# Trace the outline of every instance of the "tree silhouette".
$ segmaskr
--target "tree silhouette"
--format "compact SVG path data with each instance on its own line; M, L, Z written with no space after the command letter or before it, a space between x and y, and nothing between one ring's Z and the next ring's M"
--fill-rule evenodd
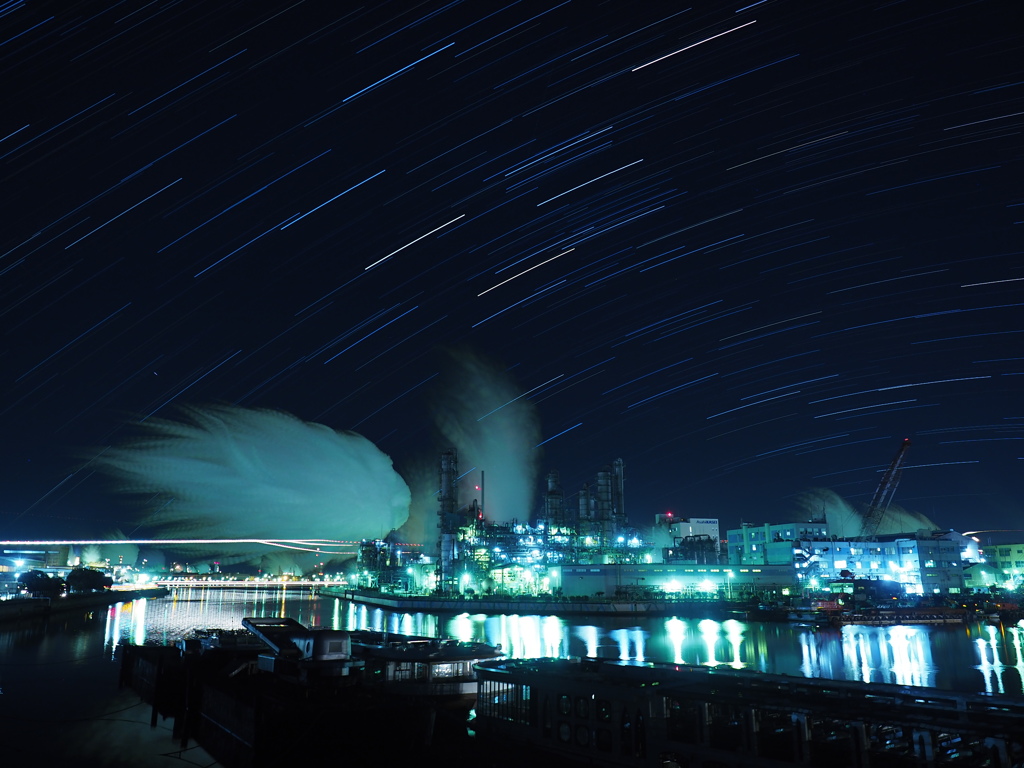
M66 586L64 580L57 577L52 577L41 571L35 570L31 570L21 575L20 580L25 586L27 590L30 594L41 596L52 597L60 596L64 591Z
M100 571L76 566L67 576L67 586L69 592L76 593L107 590L112 586L112 579Z

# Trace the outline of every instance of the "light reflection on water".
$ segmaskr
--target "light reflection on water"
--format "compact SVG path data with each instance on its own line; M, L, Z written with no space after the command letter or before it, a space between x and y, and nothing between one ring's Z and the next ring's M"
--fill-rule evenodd
M905 625L886 627L854 626L818 630L781 623L700 620L681 617L656 618L576 617L469 614L449 616L421 613L402 613L286 590L179 589L169 598L116 605L107 612L105 639L111 655L120 642L172 644L197 628L239 628L245 616L291 617L308 626L353 630L363 629L500 644L505 653L513 658L586 656L638 661L657 661L758 670L773 673L1020 695L1024 678L1024 625L1007 627L979 624L948 626Z
M999 634L1000 627L986 626L974 641L977 648L979 663L978 668L984 678L985 692L1003 694L1016 691L1024 678L1024 655L1022 655L1022 637L1024 637L1024 620L1017 625L1004 629L1005 635ZM1012 653L999 653L1004 646L1008 649L1012 649ZM1010 691L1006 690L1008 684L1014 688Z
M932 660L928 631L922 627L901 625L886 627L861 626L847 625L841 629L844 664L846 668L845 678L870 682L883 682L930 687L935 685L936 668Z

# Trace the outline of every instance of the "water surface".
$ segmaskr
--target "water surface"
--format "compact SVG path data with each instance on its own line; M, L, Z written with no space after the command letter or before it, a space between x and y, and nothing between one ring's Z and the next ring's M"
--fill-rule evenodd
M126 643L170 644L200 628L239 628L244 616L291 617L308 626L452 637L498 644L512 658L585 656L731 667L791 675L902 684L999 695L1021 695L1024 676L1024 627L981 624L935 626L847 627L820 630L780 623L699 620L683 617L635 617L398 613L281 588L254 590L178 588L169 597L115 604L106 609L0 625L0 730L11 765L77 758L84 765L215 765L206 754L193 747L184 753L170 737L170 722L150 728L150 710L129 691L118 690L118 647Z

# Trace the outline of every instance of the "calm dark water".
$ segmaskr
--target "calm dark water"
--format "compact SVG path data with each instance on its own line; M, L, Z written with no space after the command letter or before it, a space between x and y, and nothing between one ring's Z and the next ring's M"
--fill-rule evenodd
M216 765L197 747L183 752L170 737L170 722L150 728L150 711L129 692L117 690L120 644L150 642L170 644L197 628L238 628L245 616L291 617L311 627L379 630L498 643L511 657L586 656L726 666L794 675L903 684L1002 695L1021 695L1024 676L1024 627L979 624L944 626L850 627L817 631L785 624L670 618L616 618L465 614L459 616L393 613L293 590L177 589L170 597L119 604L94 612L0 626L0 731L10 765L72 759L80 765Z

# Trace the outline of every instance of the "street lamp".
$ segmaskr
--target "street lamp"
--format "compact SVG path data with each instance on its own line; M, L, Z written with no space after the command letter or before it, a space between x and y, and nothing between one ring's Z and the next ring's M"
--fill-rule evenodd
M731 602L732 598L732 580L734 577L734 572L730 570L731 571L727 571L727 590L728 598Z

